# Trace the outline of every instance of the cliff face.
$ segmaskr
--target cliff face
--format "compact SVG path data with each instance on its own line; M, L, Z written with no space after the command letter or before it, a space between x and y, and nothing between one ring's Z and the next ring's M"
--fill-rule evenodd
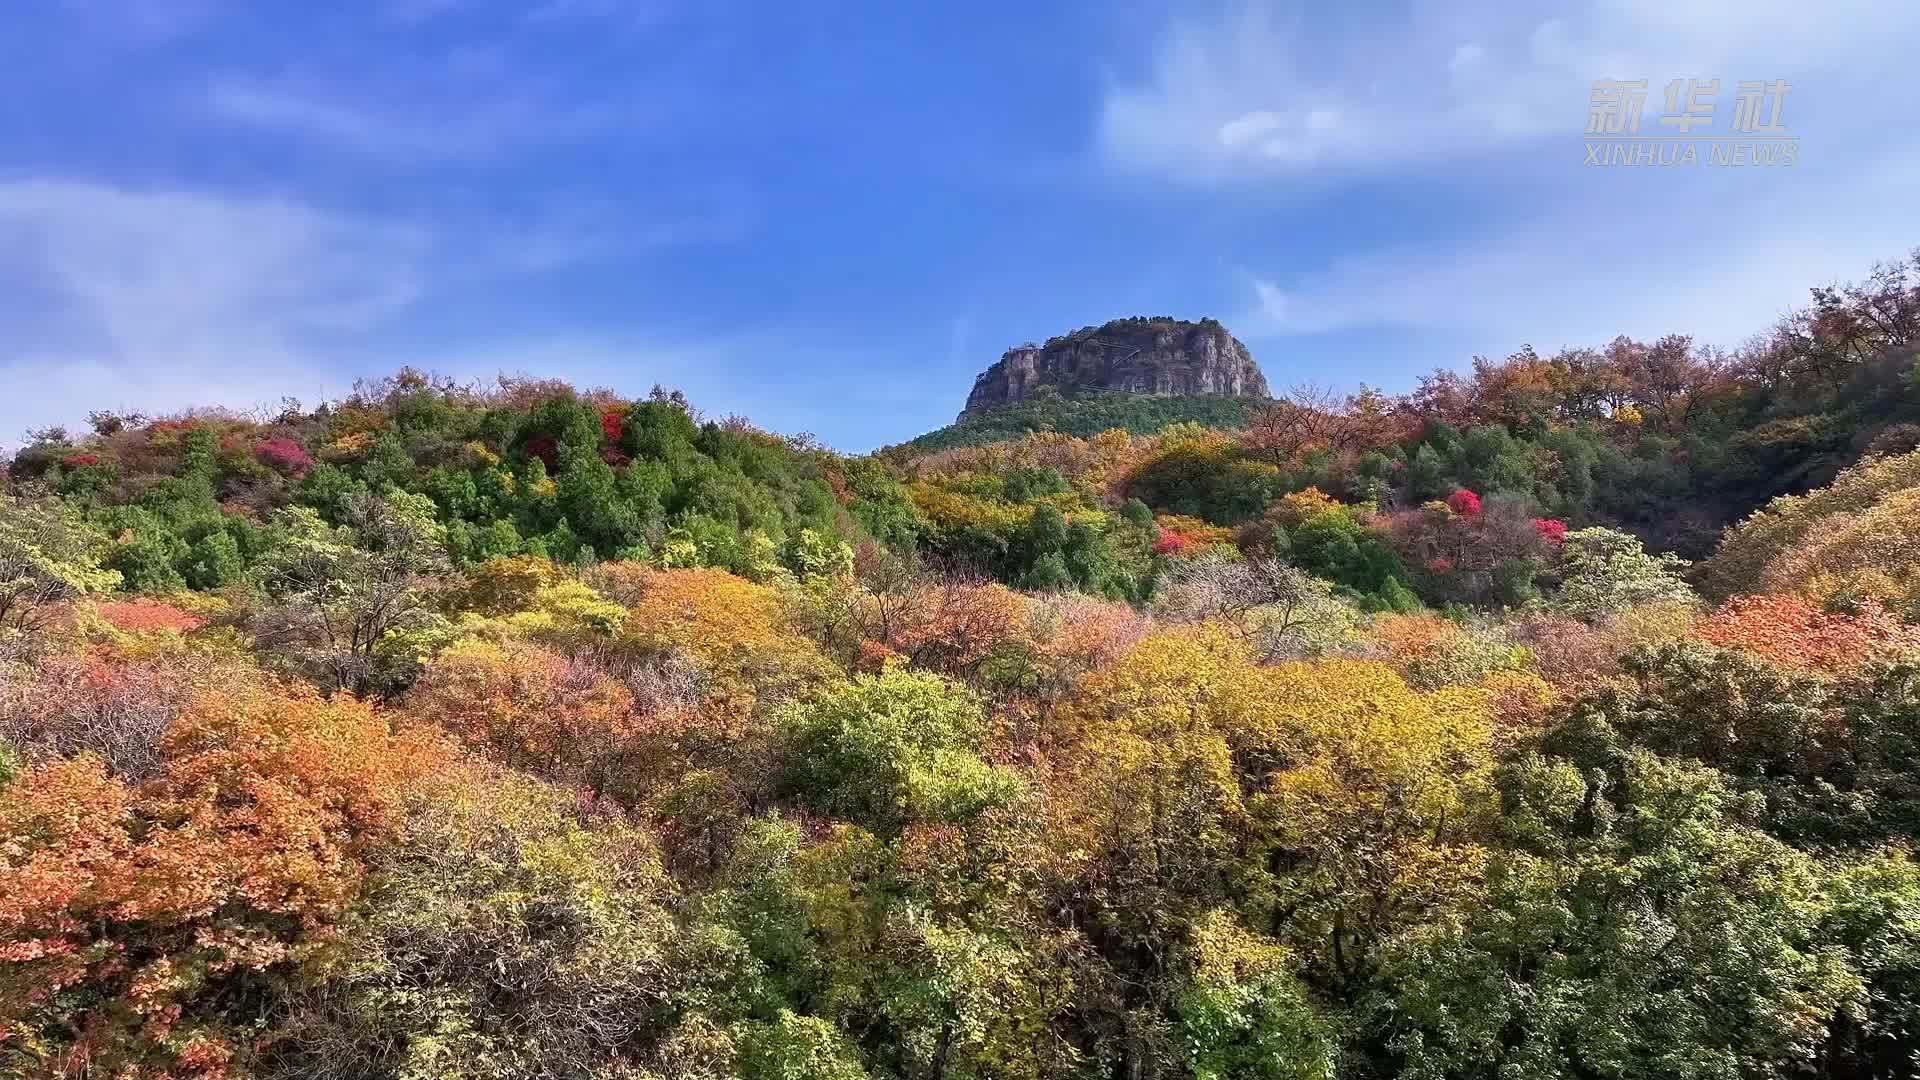
M1023 345L1010 350L977 378L960 418L1031 397L1046 387L1065 394L1094 389L1165 395L1208 395L1266 397L1270 391L1261 370L1244 345L1219 324L1210 320L1197 323L1164 318L1119 320L1049 340L1045 345Z

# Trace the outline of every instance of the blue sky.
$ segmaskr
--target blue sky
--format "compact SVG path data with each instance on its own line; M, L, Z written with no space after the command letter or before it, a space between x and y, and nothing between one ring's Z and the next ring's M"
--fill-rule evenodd
M1853 278L1920 243L1920 86L1911 76L1920 7L1904 0L1581 0L1564 3L878 3L754 4L731 0L368 0L330 4L268 0L36 0L0 17L0 444L37 424L75 421L89 409L314 401L407 363L468 380L521 371L641 393L657 382L685 389L701 409L863 450L948 423L978 372L1009 346L1129 313L1219 317L1250 345L1273 383L1408 388L1419 372L1489 354L1681 331L1730 347L1804 299L1808 286ZM1671 78L1721 78L1720 124L1737 80L1790 80L1782 121L1802 140L1794 168L1594 169L1583 165L1582 138L1593 79L1647 78L1649 130Z

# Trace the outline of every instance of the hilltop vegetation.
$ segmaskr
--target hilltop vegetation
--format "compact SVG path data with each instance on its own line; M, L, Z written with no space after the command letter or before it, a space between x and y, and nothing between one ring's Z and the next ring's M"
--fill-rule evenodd
M1399 396L1294 394L1225 420L1161 422L1136 398L1138 424L850 456L699 413L666 390L640 400L527 379L471 388L405 372L309 410L94 417L88 434L42 431L10 463L0 501L0 1075L159 1078L874 1080L1907 1077L1920 1068L1920 542L1920 260L1830 292L1734 356L1674 338L1479 362Z
M160 420L97 414L92 435L75 440L59 429L40 432L9 468L13 484L45 487L75 509L91 512L117 542L107 561L133 589L214 588L236 580L269 545L263 533L284 510L308 510L328 525L342 525L358 501L395 492L424 497L457 565L528 553L564 562L613 558L720 567L752 577L795 562L805 533L833 542L875 539L911 546L915 517L898 484L874 462L848 459L758 431L740 419L698 422L685 398L657 390L648 400L628 401L555 383L505 379L494 389L457 386L409 370L309 412L293 403L265 420L211 411Z
M1073 396L1047 392L1033 398L995 408L918 437L884 452L888 456L909 456L965 447L982 446L1047 432L1086 437L1117 429L1140 435L1155 433L1176 423L1196 423L1212 428L1233 429L1244 427L1257 402L1247 398L1220 396L1166 396L1090 390Z
M1193 323L1171 315L1131 316L1111 319L1102 324L1085 326L1069 333L1050 337L1044 345L1050 347L1106 336L1124 336L1139 332L1156 332L1180 330L1192 326L1215 330L1225 329L1217 320L1207 316Z

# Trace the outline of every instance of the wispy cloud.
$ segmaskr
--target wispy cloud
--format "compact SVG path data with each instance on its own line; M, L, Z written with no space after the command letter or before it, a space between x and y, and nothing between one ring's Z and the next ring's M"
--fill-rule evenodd
M1750 172L1729 176L1711 189L1672 183L1649 191L1643 178L1612 172L1617 198L1587 200L1529 216L1462 241L1355 251L1322 263L1296 266L1284 275L1255 272L1246 277L1250 303L1239 319L1252 336L1302 335L1382 327L1466 332L1494 348L1596 343L1617 334L1692 333L1705 342L1731 347L1807 300L1807 288L1861 277L1874 262L1901 258L1918 238L1888 227L1903 220L1912 190L1920 189L1920 155L1896 154L1849 169L1794 176Z
M505 273L538 273L609 259L637 259L674 249L735 243L747 235L755 223L750 203L740 192L719 185L688 200L664 195L654 198L652 209L621 205L601 197L553 192L536 213L513 215L496 213L449 223L447 230L458 234L450 242L462 249L460 272L465 276Z
M306 397L343 391L353 378L416 362L465 378L522 370L600 381L662 380L715 391L716 400L743 401L757 391L724 378L725 358L747 355L745 348L661 340L601 328L587 337L473 305L473 296L494 296L525 279L614 254L628 260L651 251L728 236L740 221L726 212L634 221L588 202L548 217L399 219L329 210L295 200L186 190L145 190L72 180L0 181L0 331L0 384L32 388L32 393L0 397L0 445L12 444L28 426L74 422L94 408L137 408L152 412L208 404L249 408L289 394ZM424 317L464 327L431 348L408 343L413 320ZM509 345L498 341L499 326L513 327Z
M550 25L589 20L637 28L652 24L664 18L673 8L661 0L538 0L532 3L489 4L484 0L387 0L384 11L388 19L403 23L419 23L479 8L506 8L527 25Z
M386 142L386 134L370 113L257 86L234 82L218 82L209 89L208 102L215 113L227 119L261 127L291 130L359 147L370 147Z
M590 20L610 22L636 29L656 24L672 14L672 5L658 0L546 0L531 7L526 16L529 24L555 24L578 20Z
M1323 12L1293 4L1246 2L1228 10L1177 19L1164 31L1144 79L1115 81L1106 94L1098 125L1099 148L1109 164L1190 184L1385 169L1415 161L1467 156L1545 135L1578 135L1587 90L1597 78L1775 78L1885 55L1920 24L1920 7L1857 0L1813 6L1793 0L1712 0L1680 6L1649 0L1593 0L1550 8L1420 0L1399 20L1349 29L1329 24Z
M1253 339L1408 330L1500 348L1593 343L1621 333L1685 332L1731 346L1805 300L1808 286L1860 276L1874 261L1900 257L1916 238L1888 228L1907 219L1920 164L1895 136L1920 100L1920 90L1884 77L1920 24L1920 7L1847 0L1813 8L1796 0L1706 0L1680 7L1655 0L1580 0L1543 6L1413 0L1396 22L1346 20L1317 7L1252 1L1175 19L1157 42L1139 78L1113 82L1099 112L1098 147L1109 170L1155 189L1192 185L1250 200L1286 192L1304 221L1354 179L1395 198L1353 200L1381 215L1343 234L1322 218L1306 225L1316 249L1237 257L1244 305L1234 324ZM1735 80L1787 78L1796 87L1786 115L1801 140L1802 164L1790 169L1584 169L1580 146L1592 81L1602 78L1648 79L1647 130L1661 112L1661 86L1671 78L1723 79L1722 110Z
M461 100L370 103L352 100L327 91L225 77L210 84L205 103L216 118L258 130L318 141L344 150L374 156L405 159L466 159L492 157L528 144L567 140L613 129L617 111L603 104L558 104L527 96L498 96Z
M385 0L384 13L387 18L405 23L426 21L462 7L465 0Z
M29 301L8 315L0 341L0 379L34 393L0 398L0 442L9 441L29 424L72 420L89 408L118 405L163 409L211 403L247 406L310 390L324 381L330 344L378 326L413 304L422 293L430 238L416 227L363 220L280 200L230 199L179 192L143 193L76 181L19 181L0 184L0 274L24 285Z
M200 28L217 14L221 5L219 0L58 0L58 6L72 14L88 20L101 35L132 43L153 43L173 39Z

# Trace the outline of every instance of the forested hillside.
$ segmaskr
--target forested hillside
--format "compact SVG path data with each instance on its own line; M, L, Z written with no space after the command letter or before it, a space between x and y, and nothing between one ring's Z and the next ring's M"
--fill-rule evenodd
M1400 394L1296 392L1265 402L1138 397L1033 400L879 455L852 456L715 417L665 389L641 399L525 378L467 387L408 370L337 401L261 414L94 415L89 432L39 431L9 463L0 503L0 1076L879 1080L1911 1077L1920 1061L1920 257L1832 291L1731 355L1677 337L1477 362Z

